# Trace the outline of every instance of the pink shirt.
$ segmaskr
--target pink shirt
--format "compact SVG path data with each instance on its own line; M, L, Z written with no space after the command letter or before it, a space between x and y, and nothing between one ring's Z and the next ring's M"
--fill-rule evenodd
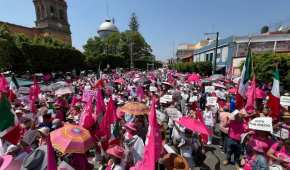
M290 154L288 154L284 145L283 145L279 151L277 151L279 144L277 141L276 143L272 145L270 149L276 152L273 154L277 157L278 157L283 160L288 160L287 168L290 168Z
M231 120L228 126L229 128L229 137L235 140L240 141L241 139L241 134L245 133L246 129L243 122L239 122L234 120Z

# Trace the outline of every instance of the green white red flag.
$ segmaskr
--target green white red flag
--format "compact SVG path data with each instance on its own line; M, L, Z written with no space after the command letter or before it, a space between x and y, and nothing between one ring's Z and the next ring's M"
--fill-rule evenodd
M275 72L274 73L273 83L271 92L269 96L269 99L267 104L271 111L271 115L274 120L277 120L279 118L280 110L280 78L278 69L276 68Z

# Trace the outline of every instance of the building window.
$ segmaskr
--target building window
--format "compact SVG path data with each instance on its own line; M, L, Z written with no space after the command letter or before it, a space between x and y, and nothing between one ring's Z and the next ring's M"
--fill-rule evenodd
M55 15L55 10L53 6L50 6L50 15L53 16Z
M206 58L205 61L209 61L209 54L206 54Z
M213 53L210 53L210 61L213 61Z
M63 10L59 10L59 18L62 20L64 20L64 14Z
M41 3L40 8L41 18L45 18L46 17L45 14L45 10L43 5Z

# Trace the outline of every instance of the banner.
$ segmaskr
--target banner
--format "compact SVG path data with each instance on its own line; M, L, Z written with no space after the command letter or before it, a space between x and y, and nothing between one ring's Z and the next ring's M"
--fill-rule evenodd
M209 106L215 106L217 103L217 97L207 97L207 101L206 105Z
M290 106L290 96L281 96L280 99L280 104L284 106Z
M213 86L205 86L205 92L207 93L211 93L215 91L215 87Z
M90 90L86 90L83 92L82 101L84 102L88 102L90 97L92 96L94 99L96 96L96 91Z
M255 118L249 122L249 129L258 130L264 131L273 132L272 122L272 118L270 117L257 117L259 118Z

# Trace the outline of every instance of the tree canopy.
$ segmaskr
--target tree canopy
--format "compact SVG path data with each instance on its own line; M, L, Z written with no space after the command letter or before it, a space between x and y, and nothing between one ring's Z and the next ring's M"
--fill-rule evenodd
M37 72L67 71L70 71L75 68L76 69L83 67L84 55L79 51L75 49L71 46L63 43L51 37L47 36L36 36L33 38L29 38L21 33L10 33L7 25L0 25L0 68L2 71L7 70L13 71L17 73L22 73L26 71Z
M129 27L131 31L133 31L138 32L139 30L139 25L137 15L133 12L131 15L130 22L129 23Z
M98 67L105 68L108 64L112 67L121 67L130 68L130 59L132 54L133 61L136 68L143 68L141 69L147 68L147 64L151 64L155 62L155 58L152 53L152 50L150 46L146 41L142 35L142 34L137 31L139 26L136 15L133 12L129 25L129 30L122 32L115 32L103 38L98 37L96 36L89 39L83 47L87 65L91 68L100 68Z

